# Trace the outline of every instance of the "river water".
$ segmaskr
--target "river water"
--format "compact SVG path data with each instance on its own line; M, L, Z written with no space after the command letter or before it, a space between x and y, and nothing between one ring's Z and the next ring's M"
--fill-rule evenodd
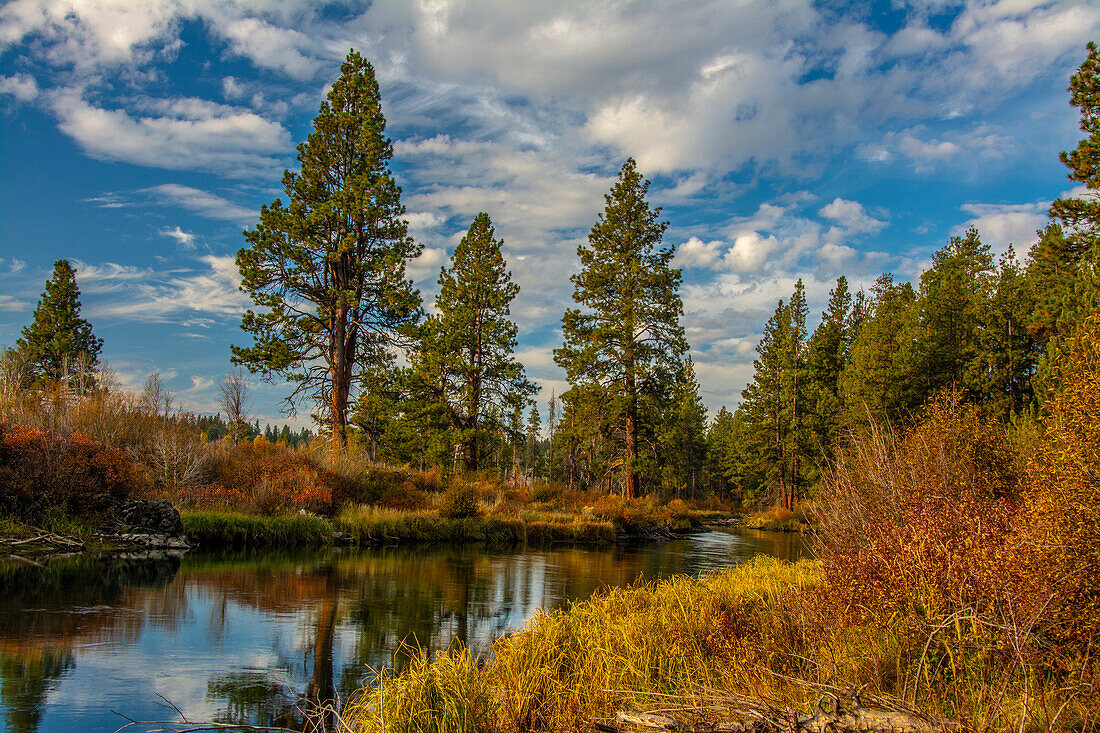
M710 531L672 542L633 548L518 550L443 547L337 551L310 554L188 555L181 557L75 558L36 562L0 559L0 719L12 733L114 732L125 722L112 709L138 720L172 719L158 695L168 700L193 720L293 725L299 720L298 705L306 693L343 699L383 667L401 665L406 656L396 650L413 645L430 654L460 639L477 652L487 651L495 637L523 625L538 610L555 608L603 588L676 574L698 575L766 553L791 560L805 554L798 536L732 529Z

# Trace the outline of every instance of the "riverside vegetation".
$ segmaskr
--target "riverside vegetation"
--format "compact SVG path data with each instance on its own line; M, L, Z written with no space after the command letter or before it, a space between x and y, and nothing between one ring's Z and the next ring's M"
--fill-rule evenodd
M841 276L813 333L802 281L763 326L752 379L734 413L723 408L708 427L681 321L680 274L635 161L626 161L585 244L555 361L568 372L569 390L550 399L545 435L531 386L514 354L517 329L508 312L516 291L487 213L478 215L441 274L434 316L425 317L404 265L419 249L407 235L372 67L352 52L299 152L300 172L284 176L287 199L264 207L237 261L254 304L241 323L255 343L234 349L235 363L293 383L292 402L315 397L325 434L295 450L257 438L248 441L241 376L223 382L226 439L206 441L193 417L172 411L156 379L130 398L92 374L100 345L80 318L73 269L60 262L23 340L4 354L0 475L7 524L75 528L119 497L144 493L171 499L195 533L239 544L350 541L555 539L594 541L659 523L688 526L705 512L745 504L776 507L763 521L814 523L818 560L790 566L762 561L701 580L679 579L612 592L536 618L480 660L459 649L418 663L347 702L340 719L361 730L558 730L643 724L789 730L825 691L835 724L864 700L895 709L911 729L1093 730L1100 718L1100 671L1095 650L1100 612L1100 246L1100 51L1092 44L1069 88L1087 138L1061 158L1086 193L1057 200L1024 263L1010 249L997 263L976 228L950 239L914 285L883 274L869 292L852 294ZM660 711L669 720L613 715L629 707ZM376 200L373 221L354 206ZM58 355L55 342L78 350Z

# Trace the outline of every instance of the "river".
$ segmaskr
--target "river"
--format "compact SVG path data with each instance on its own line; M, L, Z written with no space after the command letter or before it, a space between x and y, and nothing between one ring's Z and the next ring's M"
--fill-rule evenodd
M604 588L677 574L699 575L764 553L792 560L805 554L799 536L733 529L709 531L671 542L638 547L527 550L441 547L335 551L321 553L68 558L45 561L0 560L0 718L11 733L115 732L124 722L112 709L138 720L171 719L158 694L178 707L192 720L294 725L300 718L297 705L306 693L343 699L383 667L403 664L402 644L433 653L459 639L482 654L500 634L523 625L539 609L555 608Z

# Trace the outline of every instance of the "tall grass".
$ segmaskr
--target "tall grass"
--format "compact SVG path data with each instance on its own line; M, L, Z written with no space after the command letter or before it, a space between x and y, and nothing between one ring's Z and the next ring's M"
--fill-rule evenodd
M610 544L616 541L615 527L610 523L590 518L568 516L556 521L493 514L461 517L446 517L433 510L406 511L368 506L344 507L333 520L337 529L357 544L366 546L421 543L508 544L546 545L551 544Z
M813 664L802 655L806 648L799 630L798 593L817 585L820 574L814 562L784 563L768 558L759 559L701 580L684 577L608 591L556 611L538 614L522 631L496 642L489 660L473 660L465 649L451 650L430 663L420 659L408 673L381 676L376 686L350 701L344 716L362 731L436 731L437 715L446 715L454 731L524 731L581 730L592 719L608 717L624 707L646 705L655 693L690 697L703 688L779 689L783 680L767 672L805 673ZM484 715L464 720L453 712L471 706L473 694Z
M183 511L181 515L184 531L188 538L202 549L316 547L331 545L335 538L333 525L328 519L311 514L265 516L227 512L193 512Z

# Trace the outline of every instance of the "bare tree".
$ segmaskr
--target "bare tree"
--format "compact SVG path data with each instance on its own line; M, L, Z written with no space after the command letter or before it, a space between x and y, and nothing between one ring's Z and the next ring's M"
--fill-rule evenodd
M229 436L234 445L238 443L249 422L248 386L242 370L238 369L225 375L220 385L221 398L220 403L226 414Z
M173 399L172 393L167 388L161 379L159 371L154 371L146 379L141 399L143 405L153 413L159 415L163 412L163 417L167 419L171 411Z

